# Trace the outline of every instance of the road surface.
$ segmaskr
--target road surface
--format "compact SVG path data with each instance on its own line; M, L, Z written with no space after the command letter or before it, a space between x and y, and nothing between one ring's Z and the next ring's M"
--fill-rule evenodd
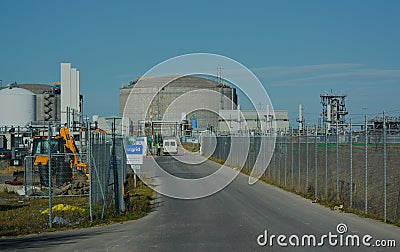
M0 250L60 251L279 251L283 250L308 251L398 251L400 244L400 229L396 227L373 220L363 218L350 214L333 211L295 195L261 182L251 186L247 183L248 177L241 174L228 187L213 195L205 198L194 200L180 200L158 195L154 209L149 215L139 220L102 227L44 234L15 238L0 239ZM155 158L165 170L184 178L198 178L209 174L218 169L219 165L209 161L194 166L190 166L177 161L171 156ZM337 226L340 222L347 226L347 231L341 235L345 246L346 235L357 235L360 239L369 234L372 238L365 237L372 246L377 239L392 240L396 242L397 248L359 247L350 247L340 246L340 237L337 231ZM327 235L331 234L332 244L339 243L335 246L330 245L328 238L323 238L322 247L307 246L307 238L302 235L314 235L319 243L323 235ZM296 236L300 239L300 246L303 238L306 246L294 247L289 242L296 243ZM272 246L269 242L262 247L266 232L268 240L275 235L272 241ZM286 249L279 245L277 238L281 234L281 245L287 245Z

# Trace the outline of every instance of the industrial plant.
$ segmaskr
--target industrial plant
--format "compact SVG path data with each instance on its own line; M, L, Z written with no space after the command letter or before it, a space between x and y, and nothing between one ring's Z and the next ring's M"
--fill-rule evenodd
M239 100L236 88L230 83L219 76L212 78L208 76L192 75L194 76L164 76L158 77L142 76L119 89L120 108L119 115L124 121L119 121L118 125L123 135L132 136L147 136L153 144L155 138L164 136L169 137L175 137L183 142L190 141L198 142L202 132L211 132L219 136L236 135L287 135L291 129L287 110L272 109L267 106L264 110L242 109ZM32 137L49 124L68 127L78 143L82 137L82 129L86 127L83 118L83 96L80 92L80 71L69 63L60 63L60 80L50 84L32 83L13 83L0 87L0 107L7 108L0 111L0 149L4 155L15 157L15 150L29 149L32 142ZM327 135L346 134L346 127L348 126L346 102L347 95L339 93L329 92L320 94L322 109L320 116L320 122L316 130L317 134ZM306 123L300 103L298 113L296 134L303 135L308 131L313 131L312 127ZM369 118L365 125L360 125L360 129L366 126L371 132L384 127L383 117ZM392 133L398 133L400 126L400 119L395 117L385 118L385 123ZM110 132L111 127L105 118L94 116L93 122L96 126ZM199 109L190 106L195 103L199 103L204 107ZM144 117L137 111L146 111ZM156 91L155 97L148 97ZM134 88L135 96L130 95Z
M310 125L305 117L303 106L299 103L297 120L290 123L288 110L277 109L268 104L264 108L261 100L259 109L243 108L239 91L234 84L222 78L198 75L186 76L142 76L119 89L120 115L106 118L94 114L90 122L83 110L83 96L80 91L80 71L69 63L60 63L60 81L49 84L31 83L20 84L15 82L0 88L0 106L5 109L0 110L0 157L2 165L22 167L23 171L15 170L13 180L4 181L8 191L20 186L17 193L29 197L48 197L51 204L51 196L66 196L89 197L89 219L103 218L108 208L113 207L115 212L122 213L129 205L129 193L125 192L128 171L132 171L136 179L137 168L127 169L132 163L125 151L128 146L139 146L141 165L144 157L166 155L185 156L187 151L221 160L233 167L240 167L250 174L255 166L262 167L260 175L281 186L316 199L326 199L335 198L351 208L362 209L362 204L365 200L365 212L373 210L377 216L387 216L379 211L391 211L396 221L400 198L395 205L381 207L376 197L366 196L360 197L360 190L369 180L372 188L376 187L377 166L381 160L385 171L388 162L390 172L394 171L396 156L385 157L392 150L398 150L400 126L400 117L377 116L365 119L363 123L351 121L346 104L347 94L330 92L320 94L321 113L317 124ZM394 194L388 196L384 191L383 198L393 202ZM395 182L387 185L391 192L396 192ZM235 149L230 146L234 141L241 148ZM367 195L369 190L376 193L376 189L368 189L365 185L364 190ZM386 183L386 172L380 183ZM372 167L367 175L368 161ZM50 213L49 224L54 222ZM317 172L324 165L324 172ZM353 160L362 160L353 165ZM265 151L269 146L271 153Z
M121 133L117 129L122 124L119 117L105 118L93 117L93 122L89 121L89 117L83 115L83 96L80 91L80 71L69 63L60 63L60 81L49 84L19 84L15 82L0 88L0 101L2 106L0 128L0 171L7 170L7 175L1 175L0 190L12 191L22 196L29 197L49 198L49 209L52 209L52 196L67 196L88 197L91 205L101 204L99 216L104 216L105 202L113 197L109 196L114 192L116 211L121 212L125 209L123 202L124 186L126 179L126 160L124 144ZM52 210L49 211L49 226L53 225ZM95 217L96 213L91 212L91 221ZM110 177L110 170L115 175Z
M183 143L188 140L198 142L201 132L212 132L218 135L246 135L251 134L256 135L277 133L282 134L288 132L289 126L288 113L284 110L266 110L262 111L250 110L242 110L238 104L238 96L235 88L221 78L213 79L202 76L165 76L161 77L142 77L135 81L131 81L129 86L125 86L120 89L120 116L129 119L129 135L151 136L153 143L156 136L178 137ZM137 111L145 111L145 119L141 114ZM129 97L134 88L134 96ZM197 104L197 107L191 107L190 104ZM156 91L155 97L149 97ZM140 81L140 87L135 86Z
M80 85L79 70L71 67L71 63L61 63L60 69L61 81L50 83L52 84L29 83L19 84L16 82L0 87L0 107L9 109L2 109L0 112L0 148L3 158L11 158L17 164L22 163L21 153L26 154L31 150L33 138L46 128L50 124L59 128L64 124L71 129L72 136L79 140L78 134L83 122L83 97L80 92Z

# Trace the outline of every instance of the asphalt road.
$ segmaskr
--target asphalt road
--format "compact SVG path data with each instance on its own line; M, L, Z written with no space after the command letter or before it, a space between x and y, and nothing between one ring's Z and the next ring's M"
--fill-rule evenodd
M300 197L269 185L259 182L251 186L247 184L248 178L240 174L228 187L213 195L205 198L194 200L180 200L158 195L154 211L147 216L139 220L103 227L52 233L9 239L0 239L0 250L69 251L279 251L283 250L306 251L399 251L400 243L400 229L396 227L373 220L363 218L353 215L330 210ZM365 235L371 235L371 239L366 241L372 244L378 239L395 239L398 248L359 247L331 246L327 237L322 247L303 246L294 247L289 244L289 236L293 235L290 241L295 242L296 236L300 238L300 244L303 235L314 235L319 243L322 235L338 235L336 228L339 223L347 224L347 232L342 235L344 245L347 235L358 235L361 239ZM191 166L183 164L168 156L155 158L165 170L184 178L198 178L210 174L218 168L217 164L210 162ZM264 243L264 237L260 237L266 230L270 239L274 234L273 245L259 246L257 240ZM281 243L288 243L288 247L284 248L278 245L276 236L286 235L286 239L281 238ZM331 238L333 244L336 240L340 245L340 236Z

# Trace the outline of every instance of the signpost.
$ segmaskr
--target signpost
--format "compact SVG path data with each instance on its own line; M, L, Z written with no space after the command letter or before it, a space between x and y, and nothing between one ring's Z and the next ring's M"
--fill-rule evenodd
M136 177L137 171L138 169L140 173L140 165L144 164L143 163L143 146L141 145L135 144L137 145L127 145L126 148L127 160L127 164L131 165L131 167L134 173L134 187L136 187Z

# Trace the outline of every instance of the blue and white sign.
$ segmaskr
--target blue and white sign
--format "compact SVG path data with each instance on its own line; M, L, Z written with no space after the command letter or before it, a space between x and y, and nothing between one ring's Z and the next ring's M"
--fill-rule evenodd
M143 164L143 146L141 145L127 145L126 148L127 160L127 164L132 164L134 165Z
M136 155L141 154L142 156L143 152L143 146L141 145L127 145L126 152L128 155L131 154L138 154Z

